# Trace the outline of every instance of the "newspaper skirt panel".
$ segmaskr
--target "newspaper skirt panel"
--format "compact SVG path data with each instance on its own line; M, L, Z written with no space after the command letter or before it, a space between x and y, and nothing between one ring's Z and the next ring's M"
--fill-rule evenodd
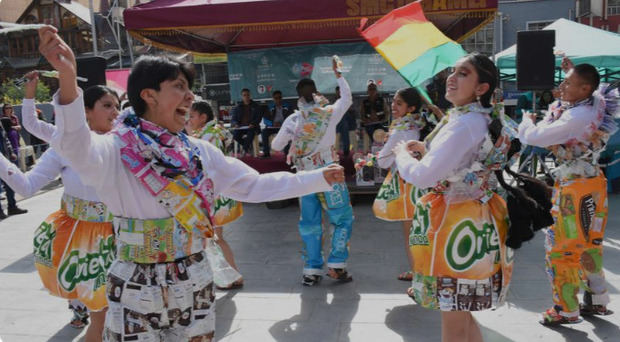
M35 266L44 286L52 295L69 299L79 299L90 311L99 311L105 308L107 304L105 293L106 274L115 257L115 242L112 222L91 222L76 219L68 215L66 211L61 209L48 216L35 231L33 243L34 251Z
M214 340L215 324L215 298L212 273L204 251L171 262L152 264L142 264L118 260L113 263L108 274L108 290L107 294L109 306L106 316L104 334L104 341L165 341L178 342L197 341L205 342Z
M446 203L444 195L432 192L425 195L417 202L409 242L414 261L412 286L415 301L426 308L447 311L477 311L489 309L502 305L512 276L513 252L505 243L508 227L508 216L505 201L495 193L486 203L479 200L468 200L456 203Z

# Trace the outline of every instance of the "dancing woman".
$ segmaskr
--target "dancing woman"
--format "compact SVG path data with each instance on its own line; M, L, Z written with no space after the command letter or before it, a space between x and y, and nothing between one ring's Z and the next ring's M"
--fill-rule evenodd
M18 168L4 157L0 155L0 177L18 193L24 197L31 196L60 175L62 179L64 187L60 210L49 215L46 219L35 231L34 248L35 265L46 289L53 295L69 299L71 308L74 312L72 326L81 327L88 322L86 313L83 306L88 309L91 321L85 336L86 341L101 341L107 303L105 281L107 271L114 258L115 249L111 215L104 204L98 198L94 189L83 184L71 164L52 148L46 151L32 169L26 173L22 173ZM119 104L117 95L107 87L95 86L84 91L84 106L90 130L101 134L110 131L114 120L118 114ZM56 129L53 125L37 119L34 99L38 75L35 71L27 75L28 80L22 110L22 119L24 127L27 131L44 141L50 141Z
M394 149L398 171L405 180L420 188L433 188L430 192L417 201L409 241L414 262L411 294L417 302L425 308L442 310L442 338L443 342L462 341L482 341L480 328L470 312L489 309L501 303L507 290L512 270L511 251L505 245L508 215L505 201L493 191L493 171L503 169L508 148L504 142L511 141L500 137L495 143L489 132L492 108L490 101L497 82L497 71L494 64L485 56L475 53L464 57L457 62L452 73L447 80L446 98L455 106L449 112L447 120L443 120L428 138L428 148L419 141L402 142ZM419 161L411 155L422 156Z
M393 99L391 107L392 111L392 122L390 126L387 140L377 157L377 164L384 169L390 169L382 185L373 204L373 211L376 217L388 221L401 221L404 236L404 240L408 258L411 268L414 266L409 247L410 228L416 201L422 196L424 192L404 181L400 176L395 164L395 156L392 151L398 142L420 139L420 131L425 127L425 121L418 112L421 105L421 99L417 90L413 88L404 88L397 91ZM412 281L412 271L406 271L398 276L398 280Z
M93 186L112 214L118 253L108 273L107 283L109 308L105 319L104 340L109 341L146 340L166 341L213 340L215 331L215 296L213 290L213 276L204 252L207 240L213 236L213 223L210 213L216 196L221 194L240 201L261 202L299 196L318 191L328 191L332 189L330 184L343 181L345 176L341 167L332 167L294 174L282 172L261 175L239 160L224 156L221 151L209 143L180 133L184 127L186 115L194 99L191 89L195 73L191 65L165 57L143 56L134 64L128 80L128 97L136 114L126 117L111 133L104 136L93 135L87 128L82 102L83 98L77 87L75 55L53 27L45 26L39 30L41 52L59 73L60 90L54 97L57 129L51 144L62 156L70 161L84 182Z

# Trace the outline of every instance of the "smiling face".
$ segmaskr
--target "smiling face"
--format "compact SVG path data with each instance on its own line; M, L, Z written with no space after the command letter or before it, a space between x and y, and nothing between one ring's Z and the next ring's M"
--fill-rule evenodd
M86 108L86 117L91 130L101 134L109 132L113 127L114 121L118 116L120 107L117 97L109 93L105 93L100 99L96 101L92 109Z
M448 77L446 83L446 93L445 98L456 106L462 106L476 101L476 97L484 94L489 88L489 83L479 83L478 75L474 66L465 59L461 59L456 64L452 73Z
M408 113L411 113L416 110L415 106L408 106L408 105L400 95L396 94L393 99L391 107L392 113L392 117L395 118L400 118L404 116Z
M570 103L574 103L582 100L588 98L591 92L591 86L584 82L574 70L570 70L567 74L564 80L560 85L561 99Z
M192 109L191 111L190 109L189 119L187 123L188 127L193 131L195 131L203 127L207 122L208 115L204 114Z
M179 133L184 127L186 114L189 112L194 98L187 79L182 72L174 80L166 80L160 83L160 90L150 89L143 89L140 94L142 99L146 102L147 107L145 112L143 118L162 127L173 133Z

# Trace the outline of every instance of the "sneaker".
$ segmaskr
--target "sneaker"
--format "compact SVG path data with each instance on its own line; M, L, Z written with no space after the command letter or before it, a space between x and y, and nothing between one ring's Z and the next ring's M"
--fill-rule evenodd
M323 276L317 275L303 275L302 278L302 285L307 286L314 286L318 284L321 281L322 277Z
M8 216L2 211L0 211L0 220L6 219Z
M542 313L543 319L538 322L545 326L554 326L566 324L574 324L582 322L582 320L579 316L571 317L566 317L561 315L557 312L555 308L551 308L546 311Z
M605 305L580 304L580 314L583 316L595 316L593 315L605 316L613 314L612 310L607 309Z
M12 215L17 215L24 214L28 212L28 210L19 208L18 207L14 207L12 208L8 208L7 212L9 216Z

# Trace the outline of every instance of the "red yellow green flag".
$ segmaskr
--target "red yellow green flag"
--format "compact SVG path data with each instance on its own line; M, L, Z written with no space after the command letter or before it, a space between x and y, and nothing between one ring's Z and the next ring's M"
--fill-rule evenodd
M417 86L443 69L453 66L457 60L466 54L461 45L448 38L425 17L420 0L395 9L364 30L359 32L376 50L380 54L413 86ZM363 19L362 26L365 22Z

